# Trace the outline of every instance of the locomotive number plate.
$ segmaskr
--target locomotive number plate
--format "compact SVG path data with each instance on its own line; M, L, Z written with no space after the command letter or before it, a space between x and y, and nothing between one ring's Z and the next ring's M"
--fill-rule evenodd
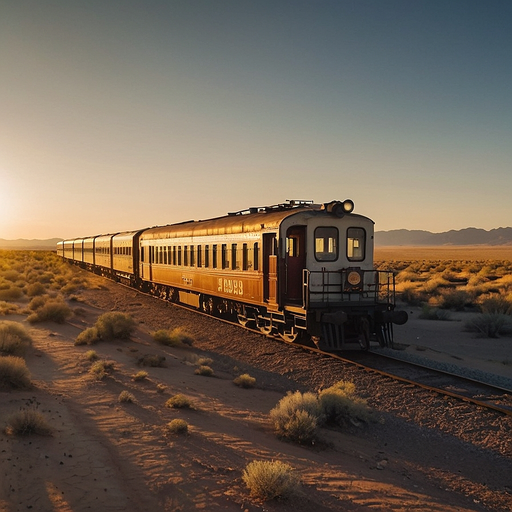
M243 295L243 281L234 279L218 278L218 292L231 294L238 295Z

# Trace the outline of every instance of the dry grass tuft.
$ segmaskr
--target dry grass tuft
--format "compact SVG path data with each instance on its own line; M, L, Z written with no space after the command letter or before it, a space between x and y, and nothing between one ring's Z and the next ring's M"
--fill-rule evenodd
M88 361L93 362L98 360L99 358L95 350L90 350L85 353L85 357Z
M95 324L99 335L102 340L124 339L128 339L135 328L135 322L129 314L118 312L108 312L99 317Z
M48 321L51 321L62 324L73 315L72 311L64 301L60 299L48 299L45 303L36 309L32 314L28 316L27 321L33 323Z
M132 380L139 382L145 380L148 376L148 372L142 370L136 373L137 374L132 375Z
M192 407L192 403L191 399L182 394L176 394L168 399L165 404L166 407L173 408L183 409Z
M164 356L158 355L153 355L147 354L138 359L138 364L149 367L165 367L165 363L166 359Z
M114 371L115 367L115 363L112 361L101 360L93 363L89 371L90 374L97 380L101 380L107 376Z
M9 355L24 356L26 349L32 344L32 339L23 325L17 322L7 321L0 321L0 355Z
M12 356L5 356L0 358L0 389L27 389L31 387L30 373L23 358Z
M188 424L185 420L181 419L175 419L168 423L166 427L168 432L172 434L176 434L181 435L186 434L188 431Z
M276 434L280 437L302 444L310 444L314 442L317 436L317 432L318 420L321 415L321 410L317 395L310 392L302 393L298 391L294 393L290 392L278 402L278 403L270 412L270 418L273 423Z
M265 501L276 499L286 499L298 493L300 486L300 479L294 472L290 465L277 461L253 461L247 465L242 474L242 479L248 488L252 496L258 499Z
M234 379L233 382L236 385L243 388L252 388L254 387L256 383L256 379L248 374L242 374Z
M96 343L100 340L99 333L97 328L95 326L87 328L78 335L74 343L74 345L78 346L83 345L91 345Z
M197 375L206 376L212 376L214 375L214 371L213 370L210 366L204 365L200 365L195 371L194 373Z
M167 329L161 329L152 333L152 336L155 341L166 346L171 346L173 347L186 345L188 346L192 346L194 342L193 337L186 332L183 328L176 328L171 331Z
M357 424L360 421L368 422L372 420L372 411L368 406L366 401L356 395L355 386L352 382L340 381L334 385L319 392L319 400L322 412L322 416L325 422L339 426L344 426L349 423Z
M5 432L10 435L28 435L32 434L43 435L52 435L52 429L42 414L33 410L22 410L10 416L7 420L7 427L5 428Z
M124 390L119 394L118 399L119 403L136 403L136 400L134 395L126 390Z

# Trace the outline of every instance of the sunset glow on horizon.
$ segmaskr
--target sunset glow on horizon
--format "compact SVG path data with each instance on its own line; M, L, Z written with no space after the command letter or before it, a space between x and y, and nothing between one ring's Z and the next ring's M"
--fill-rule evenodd
M319 201L353 199L356 212L376 220L376 230L421 229L437 232L474 227L488 229L512 225L512 108L510 56L512 52L512 4L508 2L372 0L280 1L137 1L39 2L35 0L5 0L0 6L0 162L0 238L67 238L213 217L246 208L280 203L292 198Z

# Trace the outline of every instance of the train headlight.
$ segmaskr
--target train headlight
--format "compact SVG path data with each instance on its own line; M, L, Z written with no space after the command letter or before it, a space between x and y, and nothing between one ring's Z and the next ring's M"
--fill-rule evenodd
M342 202L343 206L344 213L351 213L354 209L354 203L352 200L348 199Z
M347 214L351 213L354 209L354 202L349 199L342 202L340 201L333 201L324 205L324 207L328 212L333 214L340 218Z
M350 271L347 276L347 282L352 286L356 286L360 284L361 280L361 276L359 272L357 271Z

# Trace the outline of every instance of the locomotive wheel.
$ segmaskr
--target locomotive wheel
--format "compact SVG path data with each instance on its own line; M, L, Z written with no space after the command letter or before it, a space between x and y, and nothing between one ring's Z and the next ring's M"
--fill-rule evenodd
M261 333L265 335L269 335L271 334L273 330L273 326L271 320L259 319L257 321L257 326Z
M239 324L245 327L250 320L244 315L242 314L237 314L237 319Z
M294 325L288 329L284 325L281 331L281 329L280 328L279 335L284 342L289 343L295 343L300 337L301 331L297 330Z

